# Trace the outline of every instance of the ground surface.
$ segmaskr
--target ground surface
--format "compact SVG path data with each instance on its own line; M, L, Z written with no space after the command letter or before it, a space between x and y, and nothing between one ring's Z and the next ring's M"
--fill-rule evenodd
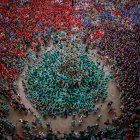
M101 109L97 114L91 113L88 117L83 119L83 123L79 127L77 123L75 127L74 126L74 130L78 131L86 129L87 126L91 126L96 124L97 123L96 119L98 114L102 114L103 117L101 119L98 123L100 124L100 128L103 128L104 126L104 122L108 119L111 121L113 117L111 116L113 115L108 114L107 102L111 100L114 102L113 107L115 107L117 115L118 117L120 114L120 108L119 91L116 86L116 84L113 80L109 80L111 81L108 81L108 96L105 102L99 101L96 104L95 102L96 107L102 105ZM43 127L41 127L36 131L46 131L46 129L45 125L47 122L51 122L51 127L56 133L56 131L60 131L62 133L66 132L70 132L72 128L71 123L72 117L70 116L66 119L58 116L56 119L49 118L49 117L45 120L42 118L41 118L43 122ZM27 108L31 108L35 114L39 115L41 117L37 110L33 108L31 102L27 99L26 99L22 83L23 77L24 79L24 74L27 68L26 65L25 67L17 82L18 86L18 93L19 93L21 97L21 101L24 103ZM30 121L28 122L32 122L33 118L33 115L30 113L27 114L29 115L22 114L12 109L11 110L11 114L10 112L9 120L13 122L16 126L19 129L16 129L20 132L22 131L20 122L19 121L21 118ZM103 65L105 65L105 58L101 60L98 56L98 55L95 55L92 60L96 62L97 58L101 63ZM110 71L110 67L109 66L105 66L103 70L107 72L106 73ZM79 120L79 118L77 115L76 119ZM94 52L96 54L96 50L93 50ZM31 61L30 63L32 63Z

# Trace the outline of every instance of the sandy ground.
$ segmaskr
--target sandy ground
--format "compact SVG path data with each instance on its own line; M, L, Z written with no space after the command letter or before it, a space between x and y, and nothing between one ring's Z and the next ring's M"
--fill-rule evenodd
M100 125L100 129L104 127L104 122L108 119L111 121L113 117L112 115L108 114L107 102L111 100L113 101L113 107L115 107L117 116L119 116L121 112L120 111L120 102L119 97L120 95L115 83L113 80L109 80L111 81L108 81L108 96L105 102L99 101L96 104L95 102L96 106L98 106L102 105L101 109L97 114L91 113L88 117L83 119L83 123L79 126L77 121L75 128L74 126L74 131L78 131L83 130L87 128L87 126L91 126L96 124L97 122L97 120L96 119L98 114L102 114L102 118L101 119L98 123ZM25 67L17 82L18 86L18 93L20 94L21 100L25 105L27 108L31 108L33 110L34 114L37 114L41 119L44 125L43 126L44 127L38 127L38 128L37 132L41 131L45 132L46 131L46 127L45 125L47 122L51 122L51 127L54 132L59 131L62 133L69 132L72 130L71 121L72 119L70 115L67 119L58 116L56 119L49 118L49 117L45 120L43 119L36 109L33 108L31 102L27 99L26 99L24 91L22 84L22 80L24 79L24 74L27 68L25 65ZM11 108L10 113L9 120L13 122L16 126L18 131L21 132L22 132L21 125L19 121L21 118L30 122L31 123L34 117L33 116L31 113L28 113L28 115L22 114L12 109ZM100 61L102 65L105 64L104 61L99 59L97 55L95 55L92 60L96 62L97 58ZM104 72L105 70L107 74L109 70L110 72L110 68L106 66L104 68ZM76 120L78 121L78 116L76 116ZM95 52L96 54L96 50L92 50Z

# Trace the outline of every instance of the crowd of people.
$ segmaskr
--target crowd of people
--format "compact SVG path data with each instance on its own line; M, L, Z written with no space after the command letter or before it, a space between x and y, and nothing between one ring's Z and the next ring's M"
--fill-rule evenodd
M139 88L140 84L139 83L139 56L140 52L139 45L139 25L132 25L131 30L127 29L127 27L118 25L117 26L114 22L115 28L110 26L110 29L106 31L107 35L106 38L104 38L102 43L105 43L104 41L106 40L106 44L105 44L103 48L104 53L107 53L110 57L114 63L112 67L112 69L114 72L114 77L119 88L121 93L120 97L121 103L121 109L123 113L122 114L118 120L118 122L122 125L128 124L129 128L126 132L126 135L129 135L128 138L130 135L130 129L132 133L133 136L137 131L139 126L139 120L138 122L139 116L139 92L140 94ZM119 26L120 29L116 30L115 27ZM110 41L111 42L113 43L111 45Z
M42 0L37 3L31 0L29 1L23 1L17 2L11 1L10 3L1 1L0 18L0 76L0 87L1 91L0 98L0 139L12 139L16 140L23 139L57 139L58 134L53 132L48 124L48 132L44 133L33 133L32 128L36 126L35 122L40 121L38 125L42 126L42 122L36 117L32 125L27 120L21 120L23 131L22 135L17 132L16 127L9 121L7 117L10 114L8 105L21 112L29 113L29 111L33 113L31 110L27 109L21 101L20 96L17 92L16 80L24 68L26 60L30 55L29 49L35 50L36 52L40 51L40 40L44 42L45 46L48 47L48 40L52 38L55 47L53 52L57 54L57 50L65 50L68 46L63 46L60 40L55 36L58 30L67 29L66 34L70 37L73 32L70 27L78 28L80 38L77 42L77 37L71 39L72 41L76 40L77 45L79 40L82 40L83 45L85 52L83 53L88 53L90 49L96 48L99 55L103 56L108 56L111 63L111 67L113 74L113 78L116 82L121 94L120 95L122 114L118 117L113 117L112 124L108 119L105 123L105 128L100 130L98 124L89 127L85 130L77 133L73 131L68 134L64 134L63 139L81 139L85 140L91 139L117 139L132 140L139 137L140 122L139 121L140 103L139 99L140 87L140 59L139 36L140 32L139 27L139 15L140 13L139 4L125 1L120 3L108 1L107 2L91 1L90 0L73 2L71 8L71 4L59 4L59 2L53 6L49 3L50 1L46 2ZM44 110L40 110L44 101L42 95L36 94L35 98L43 100L36 107L42 114ZM41 63L37 65L39 70L38 72L34 64L34 73L42 72L43 67ZM50 59L45 59L42 57L50 53L44 51L41 57L45 62ZM60 76L63 84L68 87L72 84L66 84L62 77L61 72ZM61 109L67 117L67 109L59 107ZM34 83L35 78L32 77L32 79L28 80L29 84ZM102 74L105 74L100 69L93 66L93 70L101 71ZM97 73L97 79L105 79L101 75ZM86 69L90 68L93 63L91 61ZM101 120L102 115L98 115L97 121ZM33 101L33 96L29 97L30 93L26 95ZM57 59L51 55L52 61ZM31 91L40 89L40 87L35 88ZM79 93L75 100L79 99ZM67 38L63 40L68 43ZM62 69L59 65L58 71ZM52 95L48 98L54 99ZM87 107L93 105L94 108L94 102ZM43 86L41 82L38 86ZM94 85L98 87L100 83ZM30 91L27 87L26 92ZM80 98L82 103L84 99ZM49 17L52 13L53 17ZM53 74L52 70L49 74ZM102 92L106 92L105 88ZM102 94L98 94L99 98ZM111 108L108 112L112 112ZM63 54L65 52L59 51ZM112 102L108 104L111 106ZM76 44L70 44L74 46ZM37 57L40 57L37 53ZM97 88L101 90L103 88ZM36 85L38 85L38 80ZM47 2L48 8L46 5ZM67 97L67 95L63 94Z
M39 56L39 60L32 65L33 66L28 65L28 69L25 74L25 81L23 81L25 87L25 93L27 93L27 96L31 101L35 107L43 116L50 115L56 116L56 114L63 114L64 110L67 110L70 114L73 112L81 113L85 114L87 112L92 112L95 106L94 104L94 100L98 99L106 99L107 95L107 81L112 77L111 74L107 74L103 71L103 67L98 62L95 66L95 63L91 61L91 57L88 58L87 53L85 53L85 49L82 48L83 45L81 40L78 44L77 38L74 41L74 35L69 37L69 39L64 37L65 38L58 38L55 34L51 37L55 44L52 44L53 48L46 52L48 50L43 50ZM62 39L68 41L63 43ZM63 30L61 33L65 33Z

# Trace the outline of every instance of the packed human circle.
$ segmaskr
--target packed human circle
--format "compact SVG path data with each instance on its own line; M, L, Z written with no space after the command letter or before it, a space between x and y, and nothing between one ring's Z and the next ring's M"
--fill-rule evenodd
M140 20L139 22L140 9L139 0L112 1L108 0L24 0L0 0L0 93L0 140L55 140L59 139L70 140L104 140L135 140L140 139L140 84L140 28Z

